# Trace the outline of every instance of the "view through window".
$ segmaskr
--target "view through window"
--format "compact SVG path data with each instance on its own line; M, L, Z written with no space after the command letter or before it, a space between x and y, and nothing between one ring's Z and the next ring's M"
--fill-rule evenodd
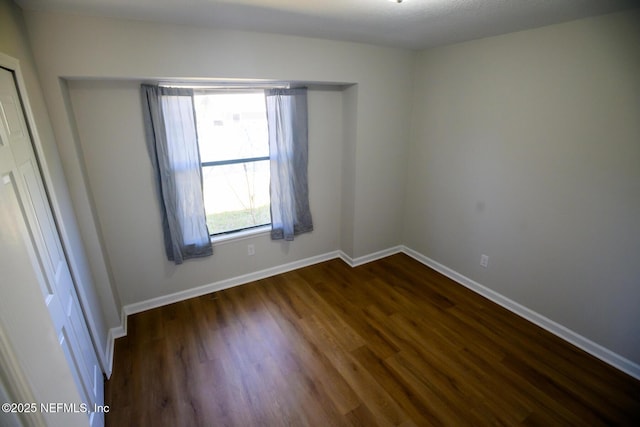
M194 98L200 154L202 164L204 201L208 228L212 236L262 226L270 223L270 208L269 187L270 175L268 135L264 93L260 91L239 93L203 91L196 93Z

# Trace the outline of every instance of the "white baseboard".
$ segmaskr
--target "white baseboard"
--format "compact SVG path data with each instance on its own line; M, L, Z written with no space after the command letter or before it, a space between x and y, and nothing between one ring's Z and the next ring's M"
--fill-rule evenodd
M115 339L125 336L124 329L120 326L109 329L108 333L106 351L106 370L105 374L108 380L110 378L112 373L113 367L113 357L114 353ZM121 334L117 333L120 329L123 333Z
M636 379L640 379L640 365L606 348L536 312L494 291L418 252L407 247L402 247L402 252L460 284L509 310L515 314L526 319L610 365L628 374Z
M390 248L367 255L355 258L351 257L344 252L339 250L339 257L346 263L352 267L356 267L380 259L402 252L403 252L403 246L396 246Z
M112 373L113 367L113 359L115 347L115 340L118 338L123 337L127 335L127 316L122 309L121 316L121 323L119 326L111 328L108 333L106 351L107 369L105 373L107 379L110 379Z
M110 330L106 349L108 366L107 378L111 376L115 338L116 339L127 335L127 319L129 315L229 288L333 259L340 258L351 267L355 267L402 252L458 283L500 305L517 315L526 319L614 367L640 380L640 365L596 343L528 308L496 292L406 246L400 245L364 256L353 258L342 251L335 251L228 279L136 303L123 306L121 325Z

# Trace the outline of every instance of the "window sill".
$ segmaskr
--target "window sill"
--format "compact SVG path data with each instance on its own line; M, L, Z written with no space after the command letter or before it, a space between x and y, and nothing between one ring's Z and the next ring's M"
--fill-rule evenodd
M217 245L229 243L255 237L260 235L269 234L271 230L271 225L269 224L264 226L236 232L224 235L212 236L210 238L211 243Z

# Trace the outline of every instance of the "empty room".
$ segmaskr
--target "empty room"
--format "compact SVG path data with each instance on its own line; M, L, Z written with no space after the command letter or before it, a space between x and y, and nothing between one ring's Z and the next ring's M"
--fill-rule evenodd
M639 425L640 415L640 8L631 0L308 0L126 0L0 0L0 393L2 426L66 426Z

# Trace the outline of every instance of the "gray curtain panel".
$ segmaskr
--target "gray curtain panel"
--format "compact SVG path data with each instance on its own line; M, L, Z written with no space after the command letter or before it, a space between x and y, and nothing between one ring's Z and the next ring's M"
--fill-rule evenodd
M145 130L148 149L155 174L163 224L165 248L168 259L180 265L185 259L208 256L213 253L206 221L202 189L202 177L200 157L198 145L193 98L193 91L189 89L162 87L142 84L141 89Z
M307 108L307 89L265 89L269 140L271 184L270 182L271 216L272 223L271 238L278 239L293 240L295 235L313 230L312 218L309 206L307 171L308 161L308 131Z

